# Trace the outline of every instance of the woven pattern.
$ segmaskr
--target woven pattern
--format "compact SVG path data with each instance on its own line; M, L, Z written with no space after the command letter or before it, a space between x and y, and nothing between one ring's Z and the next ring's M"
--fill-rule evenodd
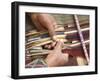
M25 56L26 60L25 58L26 68L38 67L36 66L40 67L43 65L44 65L45 68L46 65L44 61L44 59L45 59L47 55L45 53L46 53L49 51L45 49L40 45L35 48L31 46L34 46L35 44L29 42L32 41L31 42L35 40L41 40L41 38L38 38L41 36L45 38L49 37L50 36L46 34L46 35L43 34L38 36L36 34L37 38L36 37L32 35L30 36L26 36L26 45L27 45L25 49L26 49L25 53L26 57ZM63 37L67 40L66 44L69 43L71 43L68 45L74 45L79 42L80 42L80 40L79 35L78 35L75 23L73 16L74 15L58 14L51 14L55 19L58 25L59 25L65 29L65 31L63 32L61 33L63 34L65 32L67 33L67 36ZM77 61L77 57L82 57L80 58L84 60L81 61L85 60L85 59L84 53L82 48L81 43L79 44L81 45L71 49L65 49L63 50L64 54L65 52L69 53L70 57L69 58L68 64L64 65L66 66L70 66L79 65ZM86 41L89 40L89 29L88 31L89 25L89 16L87 15L78 15L79 20L81 28L82 29L83 29L83 36ZM31 22L31 20L27 14L28 14L27 12L26 17L26 34L30 33L30 31L32 31L36 30L36 26L35 28L34 23ZM86 44L86 47L89 55L89 44L90 43ZM51 42L53 40L49 39L44 41L45 42L47 42L47 41ZM39 66L35 64L37 63L34 62L39 62L40 65ZM84 61L85 63L83 64L87 64L86 61ZM30 49L27 48L31 47L31 48L31 52ZM76 33L73 32L74 31L76 30ZM42 58L42 61L41 59L39 60L39 58ZM32 65L31 61L32 62L34 63ZM39 61L35 61L38 59ZM85 29L87 28L87 30L84 30ZM71 34L70 31L72 31L72 32ZM39 42L36 43L35 41L36 44L39 43ZM29 63L31 63L31 64L30 66ZM43 50L41 51L39 50ZM69 32L69 35L68 33ZM29 40L30 38L30 41ZM44 52L43 51L44 50Z

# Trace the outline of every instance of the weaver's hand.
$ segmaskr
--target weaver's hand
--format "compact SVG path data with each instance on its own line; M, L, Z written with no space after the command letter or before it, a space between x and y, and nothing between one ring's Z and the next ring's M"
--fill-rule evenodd
M53 51L50 52L45 60L49 68L50 67L58 66L62 66L66 65L66 64L68 61L68 54L64 54L61 52L62 46L62 42L60 41L58 41Z
M43 31L48 31L49 33L49 34L53 40L56 40L55 35L54 37L55 33L55 29L57 26L57 24L55 20L51 15L47 14L31 14L30 16L32 20L33 24L34 23L38 30Z

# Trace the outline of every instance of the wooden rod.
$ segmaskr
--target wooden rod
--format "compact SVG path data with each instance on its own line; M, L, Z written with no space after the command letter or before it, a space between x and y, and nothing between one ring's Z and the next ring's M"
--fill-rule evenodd
M57 24L58 28L54 30L57 31L64 31L66 30L62 27L67 27L65 26L70 25L72 27L74 27L74 24L70 23L67 24L67 25L65 24L66 25L62 24ZM33 30L31 31L26 33L26 36L34 35L35 34L39 34L40 32L35 31L37 30ZM80 26L83 26L85 23L85 25L90 23L86 20L87 21L83 20L85 21L80 21ZM47 31L46 33L48 33Z
M49 44L51 42L52 42L50 37L45 37L47 38L44 38L40 40L31 41L27 43L26 42L26 46L35 42L40 42L38 41L48 40L44 42L46 42L49 43L47 41L50 41ZM60 37L64 38L66 35L67 34L77 33L78 31L77 30L73 30L73 31L64 32L64 35L56 35L57 38L61 38ZM83 32L89 30L89 28L85 28L80 30ZM40 34L40 36L41 36L41 35ZM39 45L38 44L38 46L39 46Z
M87 62L89 63L89 58L88 53L86 47L84 43L84 39L82 33L79 22L77 15L74 15L74 17L76 25L80 38L80 39L83 49Z

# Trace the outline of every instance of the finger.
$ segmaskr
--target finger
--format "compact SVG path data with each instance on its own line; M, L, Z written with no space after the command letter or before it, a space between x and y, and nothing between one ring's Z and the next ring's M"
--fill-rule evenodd
M56 46L55 46L54 50L59 51L61 51L62 47L62 42L60 41L58 41Z
M59 41L59 39L57 39L56 35L53 35L52 38L54 41Z
M41 31L46 31L46 29L38 22L40 21L36 21L35 25L38 30Z
M45 45L44 48L48 48L48 45Z
M56 21L53 25L55 29L58 27Z
M41 25L47 29L54 29L52 25L52 20L49 14L39 14L38 13L37 18ZM51 28L51 26L52 26L52 27Z
M51 49L51 45L48 45L48 49Z
M49 33L49 34L53 40L53 37L55 34L54 28L55 29L52 22L53 19L51 18L53 17L48 14L39 14L37 17L41 25L47 29Z
M53 26L49 26L51 27L48 27L48 31L50 36L52 39L52 40L56 41L56 37L53 36L55 36L55 32Z
M51 24L51 26L47 26L47 29L49 34L53 41L56 41L58 39L54 36L56 35L55 32L54 28Z
M45 31L46 29L43 27L42 26L40 23L41 20L38 20L37 15L38 14L31 14L30 16L32 21L36 27L39 31L41 30Z
M56 42L52 42L51 46L54 47L56 44Z

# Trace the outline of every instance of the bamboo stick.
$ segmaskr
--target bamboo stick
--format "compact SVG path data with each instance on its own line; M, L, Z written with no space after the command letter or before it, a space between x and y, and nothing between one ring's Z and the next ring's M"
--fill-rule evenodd
M77 42L79 43L69 44L71 45L66 44L68 45L65 44L63 49L67 47L72 48L74 48L81 45L81 42ZM89 40L85 40L87 41L82 42L87 45L88 43L89 45Z
M49 40L51 40L51 38L49 37L45 37L47 38L44 38L40 40L36 40L26 43L26 46L33 43L41 41L41 42L44 41L49 41L47 43L53 42ZM75 33L79 32L76 30L72 30L74 31L64 32L66 34L62 35L56 35L56 38L60 38L65 39L65 38L67 34ZM89 28L85 28L80 30L83 32L89 30ZM40 45L35 45L38 46ZM45 42L45 44L46 44L46 43ZM42 43L42 45L43 45L43 44Z
M74 17L76 25L80 38L81 42L84 52L87 62L89 63L89 58L88 53L86 47L84 43L84 39L81 31L80 26L77 15L74 15Z
M64 26L66 27L66 25L62 24L57 24L58 28L55 29L55 31L65 31ZM37 34L44 33L42 32L38 32L35 30L32 31L28 33L27 32L25 36L28 36ZM85 25L83 24L88 24L89 22L85 20L84 21L80 21L80 26ZM71 26L69 27L74 27L74 24L70 23L67 24ZM47 33L49 32L44 32Z

